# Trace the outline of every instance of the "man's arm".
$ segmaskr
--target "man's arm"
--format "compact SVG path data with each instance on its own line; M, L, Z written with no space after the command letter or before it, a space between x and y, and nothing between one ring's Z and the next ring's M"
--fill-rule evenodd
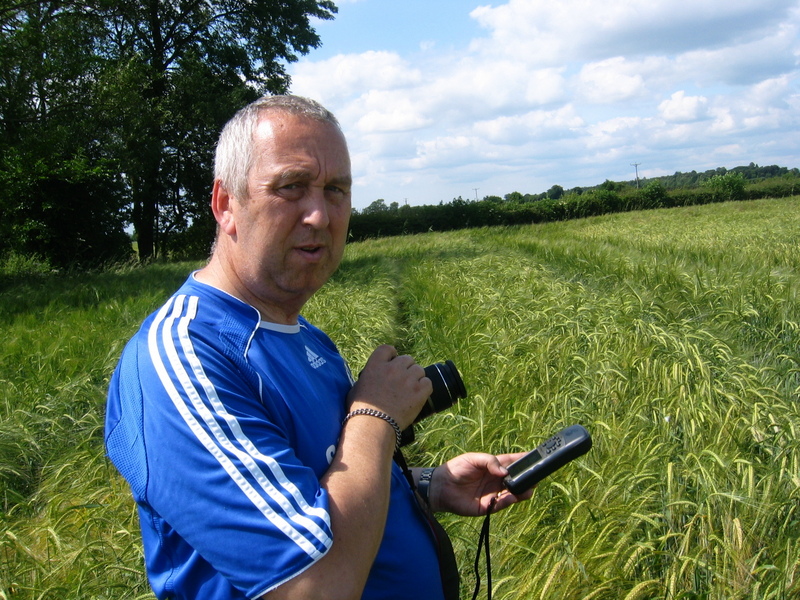
M485 514L494 498L494 511L501 510L517 502L530 499L532 491L516 496L505 490L502 482L507 473L506 467L525 454L525 452L513 454L495 455L480 453L467 453L454 458L434 470L428 489L427 499L430 507L433 512L449 512L464 516L480 516ZM412 468L413 479L418 482L422 471L422 468Z
M389 503L392 458L395 448L395 431L387 421L368 415L360 415L349 420L343 430L333 462L320 483L329 493L329 509L334 542L327 554L308 569L264 596L265 600L280 600L286 598L360 599L383 535ZM410 425L431 392L431 383L424 375L424 370L408 356L398 356L393 347L381 346L373 353L350 394L350 410L369 408L389 414L402 429Z

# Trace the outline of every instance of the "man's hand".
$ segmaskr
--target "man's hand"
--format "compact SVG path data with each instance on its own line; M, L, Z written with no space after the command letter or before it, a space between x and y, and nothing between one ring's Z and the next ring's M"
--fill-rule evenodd
M437 468L434 472L429 493L430 506L435 512L444 511L464 516L478 516L485 515L493 499L496 500L493 510L498 511L520 501L530 499L532 490L516 496L506 490L502 482L507 473L506 467L526 454L522 452L514 454L494 455L482 453L467 453L454 458Z
M423 367L417 364L411 356L398 354L393 346L384 345L378 347L369 358L357 381L348 396L351 410L362 408L373 408L384 412L393 418L399 425L402 430L411 425L432 392L432 382L426 377Z
M305 571L282 584L265 597L278 599L343 598L360 598L383 537L389 506L392 471L391 465L396 439L391 427L381 420L369 415L348 421L342 430L337 449L330 466L319 482L328 491L331 525L335 542L327 554ZM381 346L374 351L348 396L349 410L369 408L385 412L403 427L411 424L432 391L432 385L421 367L409 356L400 356L392 346Z

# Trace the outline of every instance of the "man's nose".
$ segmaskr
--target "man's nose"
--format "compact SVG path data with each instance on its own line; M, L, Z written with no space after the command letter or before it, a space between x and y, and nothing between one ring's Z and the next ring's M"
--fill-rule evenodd
M305 224L317 229L324 229L330 224L329 212L329 208L324 189L312 188L307 198L307 204L304 217L304 224Z

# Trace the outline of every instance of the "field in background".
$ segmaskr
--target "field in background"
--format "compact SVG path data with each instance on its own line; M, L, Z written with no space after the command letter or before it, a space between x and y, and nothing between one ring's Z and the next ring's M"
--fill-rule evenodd
M425 364L452 358L465 378L470 397L417 427L417 442L406 451L410 463L437 463L464 451L527 451L563 426L580 422L594 434L594 450L539 485L532 501L492 517L494 599L791 598L800 595L800 415L796 401L800 379L800 197L611 215L548 225L471 230L376 240L350 245L339 273L308 305L305 315L328 332L357 372L377 343L393 343ZM36 278L7 284L0 293L0 504L0 599L152 598L144 579L135 512L126 488L101 454L104 389L125 340L196 265L185 263L115 271L79 278ZM472 596L472 566L481 520L444 516L462 566L465 598Z

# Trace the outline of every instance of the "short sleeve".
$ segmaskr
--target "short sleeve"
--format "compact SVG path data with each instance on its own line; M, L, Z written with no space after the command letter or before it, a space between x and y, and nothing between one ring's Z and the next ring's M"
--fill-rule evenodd
M216 332L209 328L192 330L197 313L197 297L178 295L165 305L124 352L109 394L107 422L107 447L109 455L131 486L138 503L159 517L142 526L169 527L170 536L156 530L147 538L158 541L157 547L145 548L146 553L158 553L161 564L180 563L186 577L187 557L174 555L184 542L198 554L197 571L189 577L222 576L248 597L259 596L306 569L325 554L332 544L327 494L314 471L299 461L286 435L263 400L266 392L254 375L246 373L218 347ZM139 386L127 381L138 377Z

